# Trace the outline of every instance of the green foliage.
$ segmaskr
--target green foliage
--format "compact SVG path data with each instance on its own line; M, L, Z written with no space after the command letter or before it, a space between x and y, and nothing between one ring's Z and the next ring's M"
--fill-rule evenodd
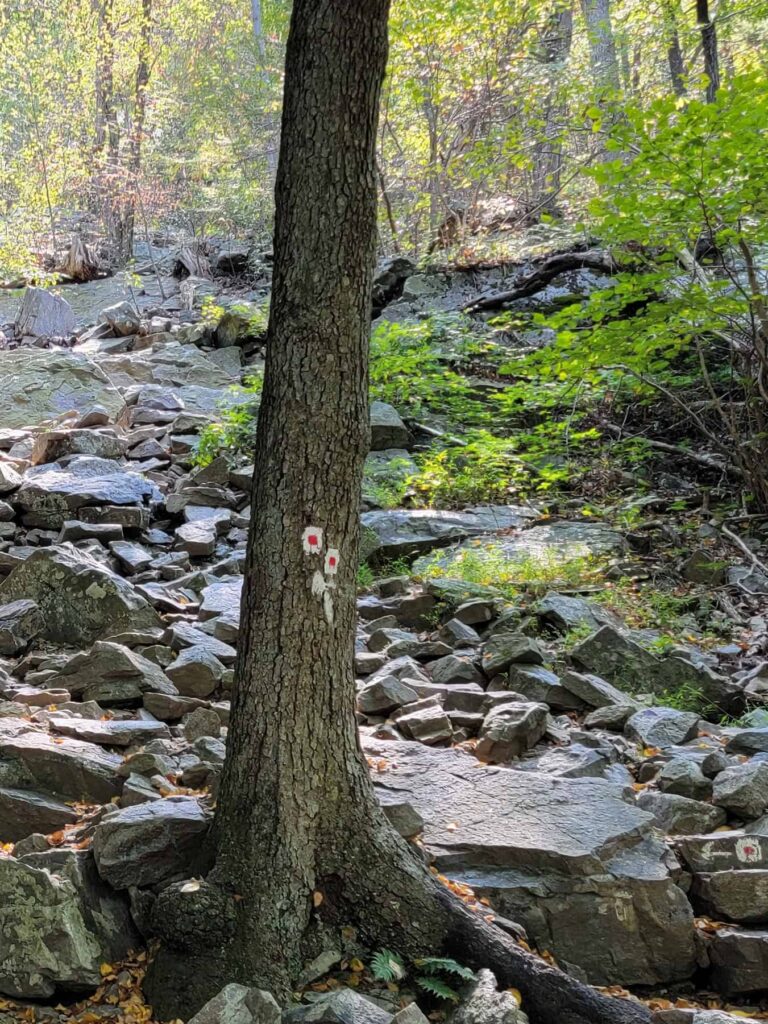
M398 983L407 977L411 977L414 983L423 990L438 999L458 1003L459 994L446 979L458 979L469 982L475 978L474 972L451 958L432 957L414 959L408 967L400 955L386 948L375 952L370 964L371 972L376 980L392 983Z
M195 465L206 466L220 454L225 454L234 461L239 456L250 455L254 446L256 421L263 384L263 376L255 375L247 379L242 388L232 389L248 399L243 403L236 405L223 404L220 419L207 425L200 435L194 458Z

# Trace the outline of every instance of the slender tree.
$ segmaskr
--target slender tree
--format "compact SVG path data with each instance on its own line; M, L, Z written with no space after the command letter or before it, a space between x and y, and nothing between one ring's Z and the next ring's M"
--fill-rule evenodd
M591 65L596 87L601 92L617 92L620 87L620 75L616 44L612 24L610 5L610 0L581 0L581 5L588 35Z
M203 883L171 885L157 897L152 920L163 944L146 981L158 1018L185 1017L232 980L263 986L284 1000L307 961L325 949L340 947L351 930L370 949L389 946L408 956L451 950L465 962L496 968L502 983L519 986L536 1023L548 1024L646 1024L650 1015L638 1005L607 999L522 950L509 936L463 906L390 826L376 800L355 724L353 653L361 478L369 440L367 367L376 213L375 140L380 89L386 63L388 0L295 0L288 45L280 161L276 190L275 264L264 388L256 441L252 514L228 752L212 834L211 864Z
M714 20L710 13L708 0L697 0L696 5L697 20L701 34L701 41L704 64L704 71L707 77L706 96L707 102L714 102L720 85L720 77L717 36L717 32Z

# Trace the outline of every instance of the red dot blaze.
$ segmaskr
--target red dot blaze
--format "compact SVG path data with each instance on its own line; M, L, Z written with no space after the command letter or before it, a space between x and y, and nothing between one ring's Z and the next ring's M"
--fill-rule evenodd
M317 535L313 534L312 534L306 539L308 539L308 543L313 546L317 546L318 540Z

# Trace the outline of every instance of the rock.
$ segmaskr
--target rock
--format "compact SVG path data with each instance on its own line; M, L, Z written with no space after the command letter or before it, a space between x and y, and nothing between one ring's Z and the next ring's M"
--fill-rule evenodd
M218 738L221 732L221 719L215 710L201 707L194 710L185 716L182 722L182 727L185 738L191 743L202 737L213 737Z
M673 978L688 978L694 966L694 941L691 910L683 892L669 878L664 846L650 835L651 815L624 800L624 787L599 779L563 779L536 772L523 772L500 767L478 768L476 759L464 751L363 738L366 754L387 759L387 770L374 777L376 789L390 798L410 801L424 820L423 842L438 871L472 887L478 895L488 898L499 914L522 923L537 946L551 950L557 960L581 969L594 984L653 984Z
M111 460L87 456L74 456L65 463L55 463L31 468L26 472L22 486L14 499L26 513L35 517L35 526L39 522L49 528L61 527L65 520L72 518L72 512L88 505L143 505L143 501L160 496L152 482L140 474L126 470Z
M148 742L154 739L171 739L170 729L163 723L137 720L92 721L53 714L49 719L49 727L53 733L104 746L125 747L135 744Z
M532 514L529 508L510 506L481 506L460 512L455 512L427 509L379 511L364 513L361 517L363 532L361 540L361 558L394 558L416 552L423 552L467 537L478 536L493 530L522 526Z
M726 870L695 874L691 896L694 907L717 920L728 920L747 925L768 923L768 870L755 868L740 870Z
M16 490L21 486L22 478L9 464L0 462L0 494L6 495Z
M200 618L204 620L218 616L225 615L239 621L243 580L243 576L227 576L213 582L202 589L201 594Z
M540 645L533 639L522 634L502 632L494 636L486 643L483 651L482 662L483 671L490 678L508 668L512 663L541 665L544 661L544 653Z
M655 691L659 662L656 657L612 626L604 626L572 648L571 658L588 672L604 678L625 692L640 692Z
M513 994L507 991L499 992L494 974L490 970L482 969L477 972L475 981L470 983L462 996L461 1003L451 1016L452 1024L527 1024L527 1017L521 1011Z
M418 693L406 683L393 676L385 676L363 687L358 694L358 709L365 714L372 715L386 714L398 708L418 701L419 697Z
M597 676L589 674L584 674L569 670L563 674L560 681L562 686L576 696L585 704L592 708L623 707L638 710L641 706L625 693L611 684Z
M20 600L0 606L0 656L11 657L24 651L29 645L32 640L43 632L45 624L40 609L34 601L28 600Z
M280 1024L281 1016L281 1009L269 992L233 983L229 983L221 992L202 1007L200 1011L189 1020L188 1024Z
M283 1024L392 1024L392 1014L385 1011L371 1000L349 988L342 988L320 995L311 1005L292 1008L285 1011L282 1018Z
M433 697L418 701L403 708L392 715L392 719L404 735L428 745L437 745L450 742L453 736L453 729L449 718L438 700Z
M407 449L409 445L409 433L398 413L391 405L378 401L373 401L370 407L371 441L371 451L378 451L389 449Z
M84 356L58 349L43 350L31 347L3 353L3 373L0 379L0 428L18 428L31 424L36 425L70 411L86 412L96 403L103 406L112 421L117 420L125 411L124 401L103 370Z
M3 779L12 787L33 789L60 796L65 800L90 803L107 803L121 792L122 783L117 774L121 758L105 752L94 744L31 732L14 736L0 734L0 765Z
M386 816L390 823L401 836L407 839L414 837L422 831L425 822L410 802L396 799L391 799L384 794L380 794L380 802Z
M556 711L584 710L584 703L569 690L561 685L559 677L554 673L540 665L511 665L509 673L509 688L533 702L543 703Z
M177 547L187 552L192 557L211 557L215 552L218 535L215 520L214 519L185 523L178 527L175 532Z
M0 601L11 602L24 599L33 601L39 606L44 622L43 637L66 645L87 644L104 636L124 630L151 628L160 624L158 615L130 584L85 553L67 543L57 547L35 550L24 562L20 563L0 585Z
M586 729L603 729L618 732L623 732L626 722L635 713L636 707L628 705L608 705L591 711L585 718L583 724Z
M148 549L137 543L123 540L111 541L109 547L127 573L132 574L141 572L149 567L153 560L154 556Z
M125 300L104 309L99 313L98 319L99 323L108 323L118 336L128 336L137 334L141 326L140 314L131 303Z
M53 679L56 685L66 688L71 694L82 700L94 700L106 706L110 706L140 702L144 694L151 691L173 695L177 691L158 665L127 647L110 641L99 641L88 651L73 656Z
M752 755L756 753L768 753L768 727L756 728L739 730L729 739L725 749L729 754L743 754Z
M667 835L694 835L713 831L725 823L726 817L724 811L707 803L668 793L663 793L647 790L638 794L637 803L641 808L653 814L657 825Z
M100 876L115 889L126 889L132 886L149 886L171 881L175 878L192 876L201 856L201 849L211 818L205 813L196 799L188 797L169 797L155 803L142 804L113 812L101 820L94 833L93 850Z
M480 682L483 677L470 657L463 655L455 655L451 654L432 662L429 667L433 682L438 685L443 685L457 683L468 683Z
M699 766L692 761L680 758L675 758L664 765L656 780L661 791L695 800L708 800L712 795L712 782L704 776Z
M755 992L764 992L768 987L768 931L744 929L719 928L707 939L707 947L710 964L710 984L718 991L727 995L738 995Z
M546 705L511 701L492 708L486 715L479 733L479 740L473 753L482 761L492 763L500 763L519 757L542 739L547 727L548 710Z
M675 848L684 864L694 873L705 873L723 870L738 870L746 868L768 868L768 845L764 837L739 831L719 832L714 835L689 836L676 840Z
M102 981L101 965L123 958L137 939L127 907L100 883L89 852L57 850L26 856L23 861L7 856L0 860L0 991L7 996L25 998L48 998L59 988L74 990L97 987Z
M715 558L713 551L699 548L691 552L683 564L681 571L684 579L697 583L708 584L712 586L720 586L725 580L725 566Z
M45 794L34 791L0 787L0 843L15 843L34 833L49 834L77 821L79 817L72 807L63 802Z
M207 707L209 703L204 700L176 695L169 695L152 692L146 692L143 698L143 705L147 712L161 721L174 722L179 720L192 711L199 707Z
M201 646L194 646L182 650L166 671L167 675L182 696L201 698L208 697L221 682L224 672L224 666L216 656Z
M620 626L617 617L596 603L550 591L536 606L536 613L545 625L549 625L564 633L576 628L587 628L595 631L604 625Z
M18 337L29 336L39 338L62 338L71 336L76 331L76 320L71 306L65 299L41 288L29 286L25 289L20 308L15 321L15 332Z
M713 803L742 819L753 820L759 817L768 810L768 762L751 761L747 763L726 768L715 777L713 792Z
M684 743L697 735L700 718L698 714L665 707L649 707L636 712L626 723L625 732L628 737L647 747L657 747L662 749L675 745Z

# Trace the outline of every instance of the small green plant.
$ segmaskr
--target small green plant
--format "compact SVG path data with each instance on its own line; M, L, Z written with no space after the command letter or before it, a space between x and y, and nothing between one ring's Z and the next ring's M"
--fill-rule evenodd
M701 711L706 704L706 700L701 689L690 683L684 683L677 687L666 690L659 695L657 701L659 705L682 711Z
M416 985L426 992L439 999L457 1003L461 997L449 981L456 985L456 980L467 981L474 980L475 976L473 971L450 958L432 957L416 958L408 966L400 955L387 949L383 949L376 952L372 958L370 966L374 979L390 983L398 983L410 977Z
M245 380L244 386L232 389L246 400L236 405L223 404L219 419L207 425L200 435L193 462L199 466L207 466L217 455L224 454L233 460L240 456L250 454L254 445L256 422L263 384L263 377L259 374L255 374Z

